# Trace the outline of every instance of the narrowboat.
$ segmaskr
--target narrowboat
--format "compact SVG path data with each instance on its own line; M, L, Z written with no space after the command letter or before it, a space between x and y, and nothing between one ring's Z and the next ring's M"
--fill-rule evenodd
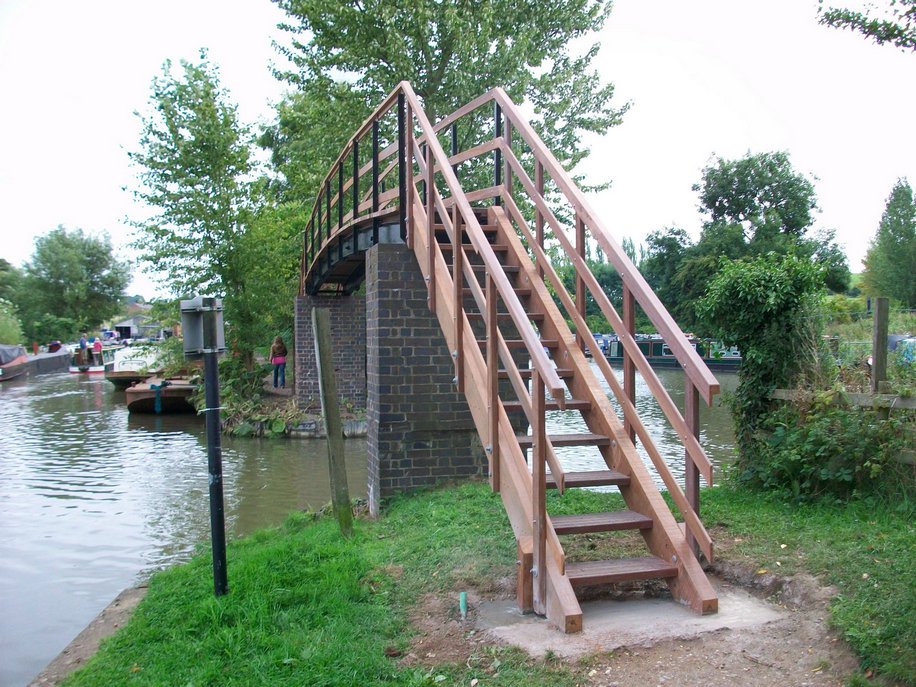
M149 347L124 347L115 352L113 369L105 371L105 379L112 383L117 391L123 391L137 383L145 381L157 373L159 353Z
M725 347L720 342L689 338L690 343L709 368L722 371L737 371L741 361L741 355L737 347ZM643 336L637 335L637 345L651 366L679 368L680 366L674 354L661 336ZM623 346L617 337L606 337L599 345L610 362L622 364L623 360Z
M114 365L114 356L116 351L122 347L119 346L104 346L102 350L102 361L98 360L91 347L85 349L73 348L71 355L71 362L69 368L69 373L82 374L102 374L113 369Z
M24 348L20 345L14 345L0 344L0 382L11 380L25 373L28 369L28 357Z

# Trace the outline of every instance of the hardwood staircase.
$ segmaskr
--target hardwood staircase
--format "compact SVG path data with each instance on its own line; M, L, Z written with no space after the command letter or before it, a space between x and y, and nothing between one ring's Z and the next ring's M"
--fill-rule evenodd
M534 610L568 633L582 629L582 613L574 589L653 579L665 579L674 597L700 614L717 611L717 598L698 561L697 549L712 561L712 543L697 514L699 473L711 484L712 469L698 441L698 397L710 402L719 385L632 264L588 206L578 189L500 88L484 95L432 126L409 84L402 83L353 137L328 175L308 226L303 261L303 286L310 270L340 271L327 255L360 243L358 227L372 223L371 237L378 237L380 218L396 213L403 235L427 281L429 307L436 316L455 364L455 383L466 398L487 455L492 488L501 495L518 547L518 601L523 610ZM686 371L686 418L678 411L635 343L633 321L636 303L647 313ZM635 373L638 368L685 447L687 495L680 489L635 410ZM646 550L642 555L613 560L567 560L561 539L627 531L640 533ZM568 515L547 513L547 490L606 487L618 489L627 508L618 511ZM597 347L585 321L586 293L594 299L616 331L626 352L622 385ZM618 314L584 261L588 230L616 268L624 284L624 314ZM456 124L484 107L493 107L496 122L494 138L457 150ZM602 469L566 472L554 449L567 447L591 450L603 459ZM570 296L546 254L545 240L557 243L576 270L575 294ZM477 174L459 182L460 165L493 154L493 186L469 189ZM634 445L638 437L684 521L678 524ZM547 411L571 414L581 429L570 433L547 433ZM384 148L378 144L379 122L396 107L398 141ZM594 347L594 364L619 402L619 418L584 352ZM372 164L359 165L358 142L373 132ZM561 222L554 211L557 193L566 204L573 222ZM439 134L451 128L452 152L447 156L439 141ZM353 156L353 180L345 184L342 164ZM372 172L371 191L359 193L361 176ZM398 186L384 190L382 181L398 171ZM553 183L554 195L548 204L544 178ZM346 244L346 227L353 227L353 238ZM566 319L572 319L579 334L572 333ZM331 179L337 179L337 194L332 194ZM380 164L392 159L383 174Z

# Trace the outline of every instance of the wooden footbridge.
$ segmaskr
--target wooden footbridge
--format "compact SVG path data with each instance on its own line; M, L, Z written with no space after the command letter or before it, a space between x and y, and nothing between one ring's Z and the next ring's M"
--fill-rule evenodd
M501 495L519 550L518 601L569 633L582 629L582 614L575 589L657 577L666 580L674 597L701 614L716 612L718 600L697 559L697 551L712 561L713 545L698 516L699 475L712 483L712 467L699 442L699 397L709 404L719 388L716 380L571 179L502 89L494 89L432 125L411 86L403 81L352 136L321 185L305 232L300 294L349 294L360 286L365 269L364 253L378 243L403 242L414 255L428 290L428 307L437 319L454 365L454 383L465 398L487 457L492 488ZM685 412L678 409L641 353L634 338L634 315L637 303L650 318L686 372ZM673 477L635 409L635 373L638 369L686 450L686 493ZM646 543L646 555L619 560L567 561L560 536L637 529ZM628 509L571 516L546 513L546 490L607 485L618 487ZM597 347L584 319L587 294L595 301L622 341L625 357L622 385ZM584 251L589 240L598 244L623 280L623 311L618 313L587 266ZM606 468L589 472L566 472L554 449L565 446L597 446ZM557 410L579 414L588 432L547 434L544 413ZM550 261L544 244L562 252L575 268L575 293L568 292ZM640 441L681 516L679 523L666 504L634 445ZM622 409L619 417L584 353L594 348L594 363ZM567 316L575 323L576 334L566 325Z

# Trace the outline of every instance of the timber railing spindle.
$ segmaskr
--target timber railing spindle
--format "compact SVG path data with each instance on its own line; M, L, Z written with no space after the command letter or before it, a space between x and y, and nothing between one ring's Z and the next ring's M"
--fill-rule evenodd
M537 244L542 248L544 247L544 217L536 203L535 228L535 236ZM544 192L544 170L541 162L538 159L535 163L535 189L539 197L543 198ZM542 261L537 261L537 273L540 278L543 278L544 272Z
M409 119L405 117L405 100L403 92L399 92L397 98L398 156L398 185L399 207L398 211L401 237L407 240L408 247L412 247L408 231L407 212L412 218L412 201L407 194L408 172L407 166L412 154L408 152L412 143L412 135L409 145L407 137L407 123ZM412 123L410 128L412 133Z
M343 225L343 217L344 211L343 207L344 189L344 174L343 163L338 163L338 191L337 195L338 213L338 230L342 229Z
M690 453L685 448L685 495L690 506L698 516L700 511L700 486L699 481L700 473ZM698 390L691 380L685 374L685 392L684 417L690 432L699 439L700 420L699 415L699 394ZM697 556L699 555L699 545L692 531L687 527L687 543Z
M359 212L359 152L359 144L358 140L354 140L352 153L353 159L352 190L352 222L356 222Z
M331 229L331 202L330 179L327 179L325 183L326 216L325 218L326 230L326 237L330 239Z
M586 289L584 281L578 270L575 270L576 275L575 284L575 303L577 311L584 320L586 313ZM585 225L577 212L575 218L575 242L577 253L584 261L586 257L586 244ZM580 349L584 354L586 343L583 335L577 327L576 338ZM590 348L594 348L594 339L591 344Z
M499 186L502 182L502 153L500 148L494 149L494 186ZM498 139L503 136L503 124L502 111L500 105L494 101L494 137ZM499 195L493 197L495 205L501 205L501 199Z
M453 324L455 331L455 361L457 389L459 393L464 393L464 363L463 340L463 289L464 285L462 270L463 255L461 218L457 205L453 205L452 210L453 275Z
M535 612L542 615L546 614L546 488L546 433L544 424L545 412L545 386L539 373L535 368L532 372L531 392L533 444L531 454L532 476L533 547L534 575L533 584L534 588L533 599Z
M487 314L486 321L486 352L488 399L488 431L489 443L488 450L490 461L491 488L495 492L500 492L500 456L498 431L499 425L499 402L498 375L500 362L498 348L498 340L497 289L492 276L488 274L486 278L486 293L485 297Z
M450 147L452 157L458 154L458 142L457 123L453 123L450 129L450 140L451 145ZM458 165L454 164L452 168L457 178L457 173Z
M425 146L426 177L425 186L425 195L427 222L428 252L428 303L430 311L436 312L435 250L436 246L435 232L434 175L434 160L431 146Z
M372 132L372 184L373 244L377 244L379 236L379 219L374 215L378 212L379 206L379 124L378 119L373 121Z
M635 372L636 368L634 361L623 345L623 381L624 395L636 406ZM625 283L623 289L623 307L622 318L626 335L635 340L635 298ZM636 435L635 430L631 423L625 420L625 430L635 444Z

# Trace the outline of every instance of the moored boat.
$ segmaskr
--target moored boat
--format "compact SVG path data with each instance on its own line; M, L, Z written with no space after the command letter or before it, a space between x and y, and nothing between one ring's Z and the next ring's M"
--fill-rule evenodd
M194 413L196 410L190 399L196 388L195 384L185 377L166 378L158 377L151 377L146 380L128 387L125 391L128 413L137 413L157 414L166 413Z
M113 369L114 365L114 354L121 346L104 346L101 353L102 359L98 360L97 355L93 352L91 348L83 349L76 348L72 353L71 362L69 368L69 373L84 374L102 374Z
M114 385L117 390L123 391L135 384L145 381L159 372L156 368L158 364L158 354L147 347L124 347L115 352L113 369L105 371L105 378Z
M28 357L24 348L20 345L14 345L0 344L0 382L11 380L24 374L28 369Z
M701 340L694 338L690 338L690 342L704 362L709 368L722 371L737 371L741 361L740 351L735 347L726 347L715 341ZM675 356L662 337L656 335L648 336L637 335L637 345L652 367L671 367L676 368L680 366ZM622 343L615 337L607 337L602 341L598 341L596 336L596 342L610 362L622 364L624 351Z

